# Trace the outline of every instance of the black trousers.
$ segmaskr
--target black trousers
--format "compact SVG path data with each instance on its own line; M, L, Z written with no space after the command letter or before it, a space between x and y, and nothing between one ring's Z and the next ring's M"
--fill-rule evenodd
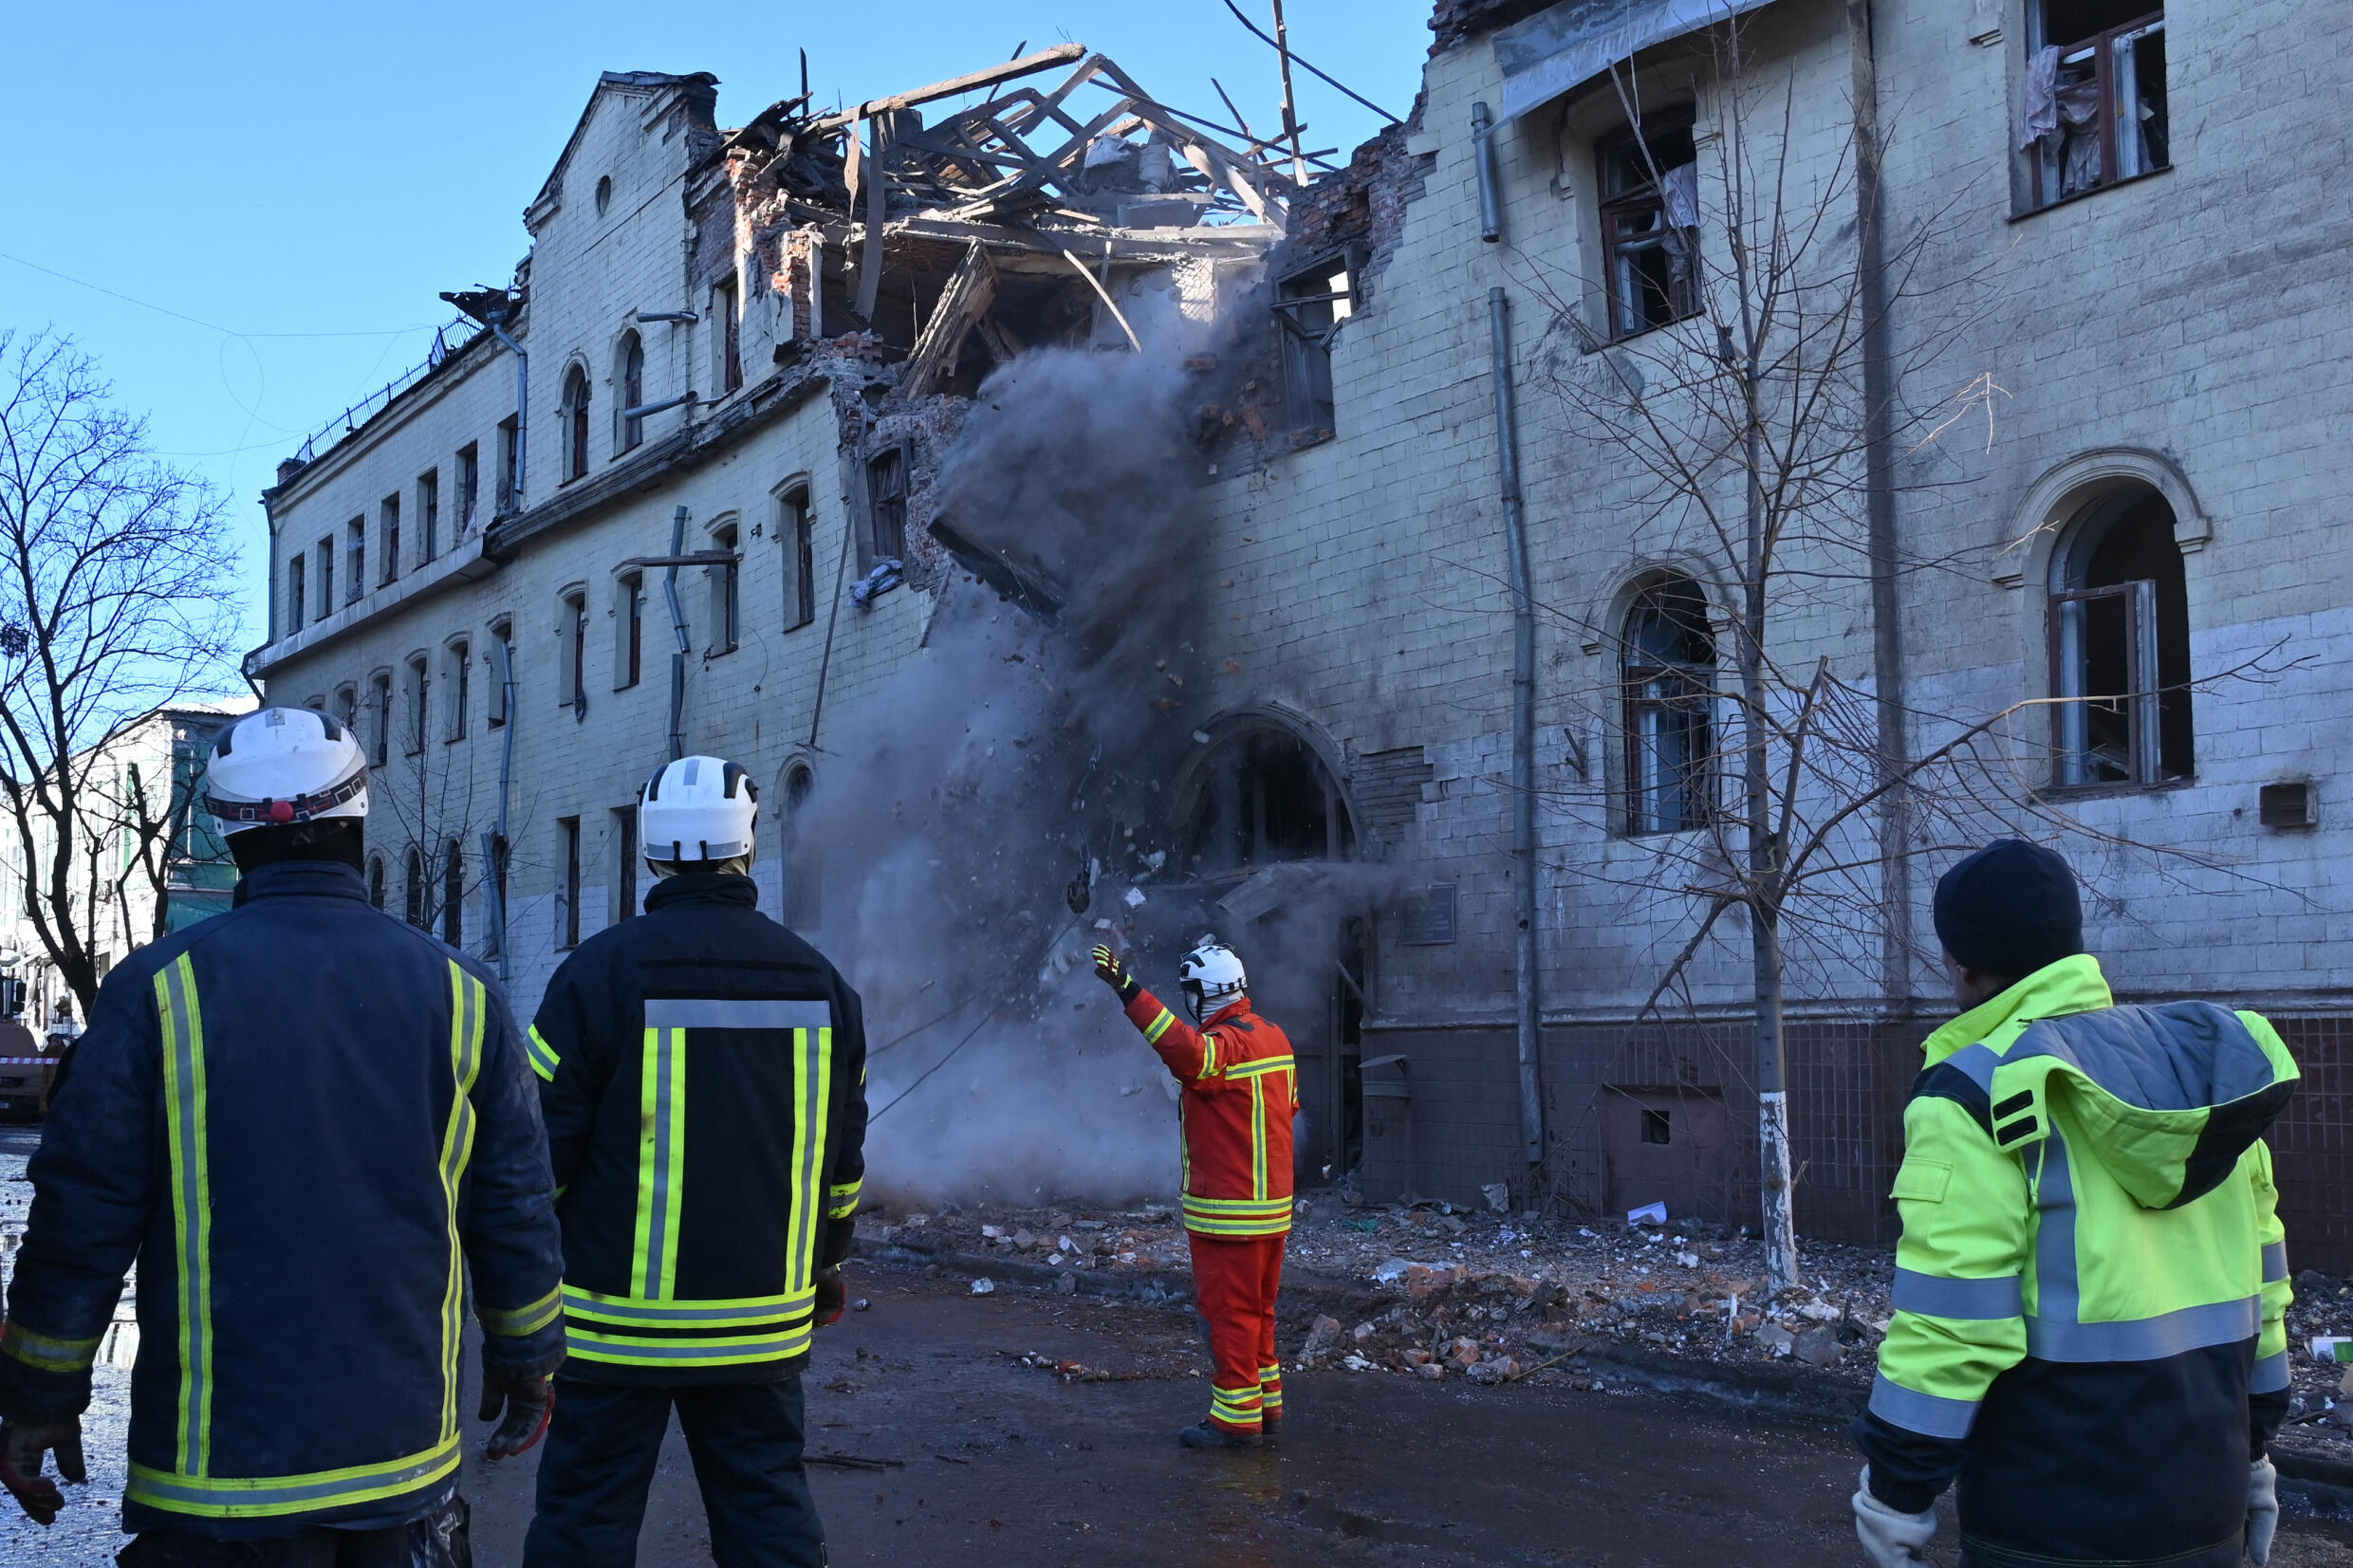
M709 1523L717 1568L824 1568L824 1536L804 1467L804 1400L798 1376L770 1383L656 1387L605 1384L558 1377L555 1411L537 1478L536 1512L526 1541L523 1568L633 1568L650 1485L674 1403L686 1439Z
M222 1540L172 1529L141 1530L116 1559L124 1568L472 1568L466 1503L454 1495L429 1517L393 1528L359 1531L313 1527L289 1536L251 1540Z

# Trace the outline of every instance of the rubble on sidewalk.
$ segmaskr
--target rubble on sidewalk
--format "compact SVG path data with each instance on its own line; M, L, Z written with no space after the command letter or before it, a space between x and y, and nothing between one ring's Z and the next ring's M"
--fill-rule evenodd
M1291 1364L1433 1380L1609 1387L1609 1357L1638 1356L1722 1375L1777 1365L1863 1397L1891 1314L1892 1248L1809 1242L1802 1249L1804 1286L1770 1297L1759 1241L1740 1228L1684 1219L1656 1226L1476 1211L1436 1203L1369 1205L1335 1190L1303 1194L1287 1258L1282 1345ZM1049 1264L1102 1294L1180 1299L1191 1255L1185 1231L1166 1205L1113 1209L1072 1205L1036 1208L946 1205L935 1212L862 1215L861 1241L870 1246L915 1245L935 1256L996 1257ZM2307 1270L2288 1318L2297 1404L2285 1441L2294 1447L2353 1459L2353 1373L2312 1353L2314 1338L2353 1334L2353 1286Z

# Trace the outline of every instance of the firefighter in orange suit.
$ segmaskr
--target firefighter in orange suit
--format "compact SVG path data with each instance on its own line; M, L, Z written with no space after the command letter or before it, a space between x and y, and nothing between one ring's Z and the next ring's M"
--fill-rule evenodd
M1098 975L1116 989L1130 1019L1178 1081L1184 1168L1182 1208L1191 1244L1198 1309L1207 1326L1215 1368L1210 1418L1179 1433L1185 1447L1250 1448L1282 1430L1282 1393L1275 1336L1275 1310L1286 1238L1292 1223L1293 1120L1299 1102L1291 1045L1282 1030L1251 1009L1243 964L1229 949L1210 943L1188 953L1178 968L1180 987L1197 1028L1183 1023L1140 985L1109 947L1093 950Z

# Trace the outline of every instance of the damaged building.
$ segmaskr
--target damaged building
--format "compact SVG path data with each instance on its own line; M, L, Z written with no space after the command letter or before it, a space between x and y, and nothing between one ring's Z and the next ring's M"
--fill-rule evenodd
M2353 1265L2333 1124L2347 1019L2344 826L2331 811L2348 574L2329 509L2343 484L2344 258L2325 150L2276 130L2335 120L2351 89L2339 62L2271 79L2232 68L2301 13L2278 0L2169 21L2145 0L1441 1L1414 112L1313 181L1268 142L1171 110L1104 59L1069 47L839 113L794 99L723 131L710 77L608 74L528 217L532 251L510 286L454 295L471 323L428 369L284 466L269 496L272 629L249 666L272 693L351 717L395 782L378 806L370 883L384 906L502 961L526 1005L565 952L641 894L628 803L673 737L753 766L779 833L839 761L825 741L921 655L944 583L977 577L1025 615L1054 618L1063 586L1024 558L1016 526L942 509L939 465L993 374L1044 348L1132 353L1168 321L1206 329L1181 402L1204 526L1182 571L1204 607L1170 676L1145 894L1184 893L1246 950L1289 903L1323 925L1277 1015L1299 1047L1304 1177L1355 1175L1368 1193L1751 1219L1759 1179L1751 912L1722 895L1741 839L1743 561L1716 526L1724 459L1686 483L1637 422L1742 361L1734 194L1776 190L1847 327L1818 378L1827 446L1763 644L1791 710L1818 697L1837 745L1792 821L1839 821L1830 878L1789 900L1786 1081L1798 1225L1815 1236L1884 1241L1917 1043L1947 1012L1926 900L1968 836L2020 830L2062 846L2086 876L2087 938L2123 1000L2209 995L2277 1019L2307 1076L2273 1140L2300 1262ZM827 941L826 897L791 854L761 862L766 906ZM1364 874L1307 899L1273 870L1337 862Z

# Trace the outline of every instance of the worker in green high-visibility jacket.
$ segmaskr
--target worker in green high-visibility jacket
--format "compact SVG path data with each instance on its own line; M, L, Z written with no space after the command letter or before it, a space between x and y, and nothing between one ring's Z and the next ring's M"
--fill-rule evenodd
M1962 1015L1931 1035L1905 1116L1906 1153L1893 1188L1902 1220L1891 1322L1869 1407L1855 1430L1869 1463L1853 1501L1860 1538L1875 1568L1924 1562L1938 1494L1957 1478L1963 1568L2042 1568L2069 1563L2208 1568L2267 1562L2277 1518L2276 1479L2266 1451L2289 1405L2284 1315L2290 1296L2270 1152L2259 1139L2292 1093L2299 1070L2268 1021L2202 1002L2119 1006L2082 940L2080 899L2071 868L2053 851L2007 839L1964 858L1938 882L1933 913Z

